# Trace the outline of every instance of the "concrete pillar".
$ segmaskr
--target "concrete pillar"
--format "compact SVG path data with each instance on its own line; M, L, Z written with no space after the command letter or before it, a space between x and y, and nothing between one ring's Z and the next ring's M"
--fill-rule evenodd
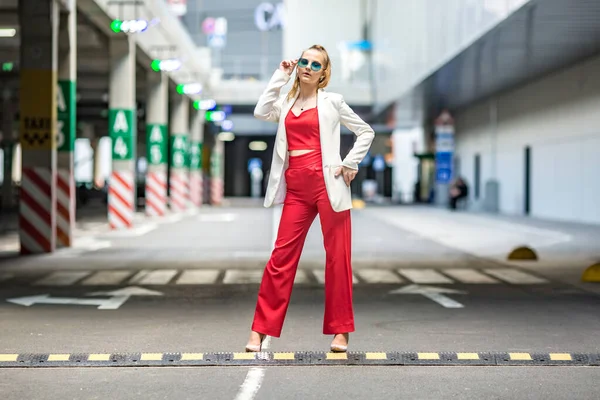
M75 227L76 203L73 154L76 135L76 94L77 46L76 42L77 28L75 0L68 2L69 9L60 15L58 57L57 115L57 190L57 212L56 233L57 247L71 247L73 239L73 232Z
M109 49L111 66L109 88L109 132L112 142L112 172L109 180L108 203L108 218L111 229L126 229L132 227L135 211L135 158L136 150L135 146L137 131L136 124L137 120L136 115L136 47L132 37L126 36L110 40Z
M193 206L201 206L203 202L203 185L202 162L202 154L204 134L204 129L205 111L194 111L194 112L190 129L189 165L190 171L190 201Z
M211 205L221 205L224 197L224 142L216 138L211 154Z
M58 4L51 0L22 0L18 2L21 43L20 53L20 141L22 152L22 177L19 207L19 234L21 254L35 254L54 252L56 245L56 133L57 121L56 96L58 33Z
M189 135L189 99L183 95L175 99L171 116L170 131L170 168L170 206L172 211L182 211L186 209L189 196L189 178L187 166L188 143Z
M148 78L148 92L146 116L147 153L148 167L146 176L145 197L146 202L145 207L146 214L150 216L162 216L166 213L167 199L167 150L168 128L168 77L164 74L159 74L149 73Z
M17 139L14 129L15 109L13 93L10 89L3 90L2 105L3 110L2 133L2 139L1 146L3 150L3 162L4 166L3 171L2 198L2 208L7 209L12 209L15 205L15 188L12 183L13 169L13 160L16 148Z

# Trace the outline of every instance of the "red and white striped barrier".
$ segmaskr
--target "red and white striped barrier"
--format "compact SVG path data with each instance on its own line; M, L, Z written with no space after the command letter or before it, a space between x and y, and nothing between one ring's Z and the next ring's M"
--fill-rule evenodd
M211 204L218 205L222 203L224 187L222 178L216 177L212 177L211 180Z
M170 178L170 205L172 211L183 211L187 208L188 188L188 178L185 172L181 171L171 173Z
M69 170L63 169L59 169L56 176L57 189L56 194L57 198L56 219L56 247L72 247L73 233L75 225L75 186L74 175Z
M203 190L203 186L202 171L191 171L190 174L190 200L193 206L201 206L203 198L202 194Z
M55 175L51 169L47 168L37 168L23 168L20 193L19 224L20 250L21 254L32 254L49 253L55 251L56 241L55 223L56 224L54 209L55 201L52 187L55 181Z
M113 171L110 180L108 194L108 214L109 224L111 229L123 229L130 228L133 224L135 200L134 197L134 177L132 172L128 171Z
M164 216L166 212L167 198L167 181L166 172L149 172L146 177L145 196L145 205L146 215L151 216Z

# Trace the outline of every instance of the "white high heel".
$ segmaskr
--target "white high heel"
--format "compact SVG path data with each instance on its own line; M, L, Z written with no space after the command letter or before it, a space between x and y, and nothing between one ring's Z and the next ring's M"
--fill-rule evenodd
M347 345L343 345L331 343L330 348L331 352L347 352ZM349 336L348 334L344 334L346 337L347 343L349 340ZM335 339L335 334L334 337Z
M251 345L247 344L245 348L245 351L248 352L260 352L262 348L262 344L265 339L267 335L265 334L260 334L261 336L261 341L259 345Z

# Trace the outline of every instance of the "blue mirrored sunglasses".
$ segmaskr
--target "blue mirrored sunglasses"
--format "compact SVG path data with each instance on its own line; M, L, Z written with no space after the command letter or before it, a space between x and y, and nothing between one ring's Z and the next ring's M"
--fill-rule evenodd
M310 62L310 67L312 71L317 72L322 68L322 66L319 62L315 61L314 60L311 64ZM297 64L299 68L306 68L309 64L309 60L308 60L304 58L300 58Z

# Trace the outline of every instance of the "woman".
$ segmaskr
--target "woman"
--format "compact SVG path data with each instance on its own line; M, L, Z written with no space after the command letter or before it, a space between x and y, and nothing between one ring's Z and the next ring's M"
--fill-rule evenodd
M330 351L346 352L350 333L355 330L352 300L351 239L350 208L352 208L350 184L357 174L358 166L366 154L374 137L374 131L350 109L341 95L324 91L331 77L331 66L328 54L322 46L314 45L303 53L299 60L282 61L259 100L254 112L256 118L279 123L264 205L284 204L274 249L265 269L260 287L252 329L245 351L258 352L266 335L279 338L287 310L298 264L307 233L315 217L319 213L326 253L324 334L334 335ZM358 137L351 151L342 161L340 155L340 122ZM288 95L280 98L280 90L289 80L296 66L296 78Z

